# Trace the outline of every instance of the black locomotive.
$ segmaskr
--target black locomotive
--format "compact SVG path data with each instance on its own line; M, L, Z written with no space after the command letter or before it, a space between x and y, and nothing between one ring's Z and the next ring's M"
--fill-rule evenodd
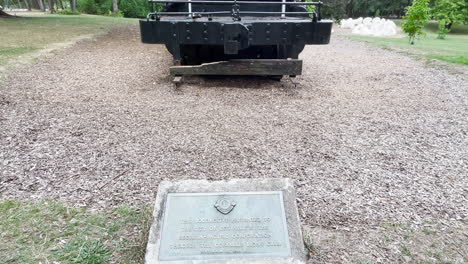
M322 20L320 14L321 2L298 2L290 0L255 0L251 1L215 0L150 0L151 3L166 3L163 11L149 13L147 19L140 20L140 25L142 42L147 43L164 44L173 56L175 65L195 65L195 67L172 67L171 72L176 75L181 74L224 74L231 75L235 74L268 75L296 75L301 73L302 61L298 60L298 56L306 44L329 44L333 21L327 20ZM199 65L212 65L213 62L227 62L232 64L207 67L204 71ZM307 6L315 6L315 10L309 12Z

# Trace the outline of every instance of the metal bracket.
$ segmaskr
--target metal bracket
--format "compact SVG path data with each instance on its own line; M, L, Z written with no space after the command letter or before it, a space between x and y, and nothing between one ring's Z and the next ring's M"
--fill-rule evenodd
M232 17L233 21L241 21L239 6L237 3L237 0L234 0L234 3L232 7Z

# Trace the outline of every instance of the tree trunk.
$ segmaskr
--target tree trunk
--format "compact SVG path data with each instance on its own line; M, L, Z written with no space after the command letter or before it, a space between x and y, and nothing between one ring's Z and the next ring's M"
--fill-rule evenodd
M26 6L28 11L31 11L32 10L30 2L29 1L31 0L24 0Z
M43 0L36 0L38 4L41 11L44 12L45 12L45 10Z
M75 12L77 11L76 4L76 0L70 0L71 9L74 13Z
M447 30L451 30L451 29L453 25L453 23L451 22L447 24L446 23L445 27Z
M346 5L346 10L347 16L348 18L352 18L354 15L353 11L354 9L354 4L353 0L349 0Z
M58 0L57 3L58 1L58 6L63 10L64 10L64 6L62 0Z
M40 8L40 7L37 1L36 0L32 0L32 1L30 0L30 3L32 9L34 9L39 10Z
M113 0L113 13L118 13L119 9L118 11L118 0Z
M70 0L70 5L73 12L76 12L76 0Z
M49 10L51 14L57 13L56 12L54 6L55 5L54 0L49 0Z

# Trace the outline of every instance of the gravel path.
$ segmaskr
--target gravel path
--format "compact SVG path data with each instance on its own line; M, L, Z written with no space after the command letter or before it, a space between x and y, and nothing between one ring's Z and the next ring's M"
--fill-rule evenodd
M288 177L296 179L299 205L304 224L311 227L352 229L361 226L367 229L391 222L418 224L432 222L458 224L466 232L468 223L468 84L460 78L401 55L335 36L329 46L309 46L302 54L305 69L296 88L287 80L276 82L271 80L238 78L225 80L192 79L179 90L173 89L167 72L172 59L162 46L140 44L137 28L122 28L94 41L85 41L11 74L0 86L0 199L22 199L26 200L59 199L77 206L89 205L97 209L120 204L140 204L152 201L159 182L164 179L206 179Z

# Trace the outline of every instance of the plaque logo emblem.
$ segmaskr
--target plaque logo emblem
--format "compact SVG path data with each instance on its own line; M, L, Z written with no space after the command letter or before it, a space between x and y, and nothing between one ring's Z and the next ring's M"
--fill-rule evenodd
M220 197L216 202L214 206L219 212L225 215L229 214L234 208L236 206L236 202L234 200L226 198L227 197Z

